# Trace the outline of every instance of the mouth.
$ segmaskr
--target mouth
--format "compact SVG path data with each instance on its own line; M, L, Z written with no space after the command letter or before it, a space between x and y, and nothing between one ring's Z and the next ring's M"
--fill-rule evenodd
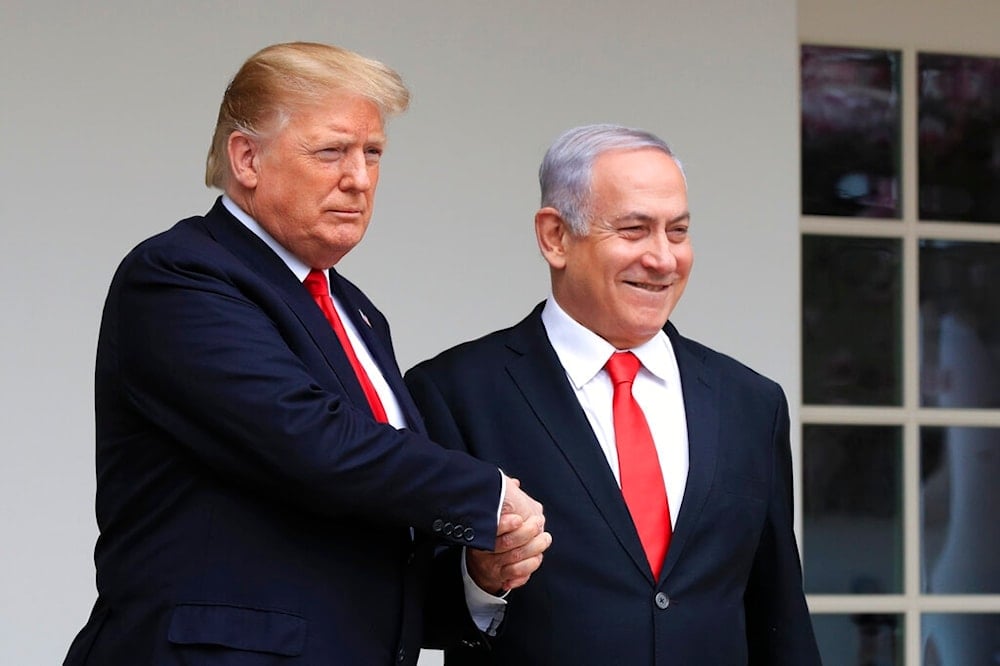
M359 217L363 215L363 211L359 209L331 209L329 212L334 215L340 217Z
M667 290L672 285L666 284L660 284L636 281L625 280L624 283L629 286L638 289L652 293L661 293Z

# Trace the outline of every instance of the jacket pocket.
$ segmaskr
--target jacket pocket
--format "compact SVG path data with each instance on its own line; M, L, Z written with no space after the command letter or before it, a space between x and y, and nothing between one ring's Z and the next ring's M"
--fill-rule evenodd
M177 605L172 614L167 637L169 642L179 645L209 645L286 656L299 656L305 647L307 621L302 617L282 611L257 609L230 605L187 603Z

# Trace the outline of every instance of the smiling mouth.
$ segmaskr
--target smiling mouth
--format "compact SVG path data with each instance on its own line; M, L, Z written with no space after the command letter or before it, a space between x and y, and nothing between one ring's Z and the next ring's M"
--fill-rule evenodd
M626 279L625 284L633 287L639 289L653 293L659 293L667 290L670 285L657 284L642 282L627 281Z

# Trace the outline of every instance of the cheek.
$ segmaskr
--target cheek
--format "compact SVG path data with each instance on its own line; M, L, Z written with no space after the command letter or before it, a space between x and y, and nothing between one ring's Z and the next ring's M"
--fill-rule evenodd
M689 246L681 255L678 262L680 272L686 277L690 272L693 266L694 259L692 250Z

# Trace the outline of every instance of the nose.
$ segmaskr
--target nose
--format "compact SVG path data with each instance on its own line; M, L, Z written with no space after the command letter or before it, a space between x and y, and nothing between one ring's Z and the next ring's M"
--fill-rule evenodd
M642 265L649 270L664 274L674 272L677 266L677 260L673 250L672 244L665 234L652 234L649 240L649 244L643 253L641 260Z
M372 182L367 163L363 151L353 151L346 155L342 159L342 171L339 186L341 190L348 191L365 191L371 188Z

